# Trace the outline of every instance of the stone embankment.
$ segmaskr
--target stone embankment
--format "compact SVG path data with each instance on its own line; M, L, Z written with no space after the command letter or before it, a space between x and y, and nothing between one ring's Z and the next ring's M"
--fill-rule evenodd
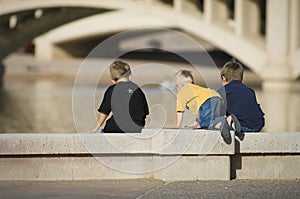
M208 180L255 179L300 179L300 133L248 133L241 137L235 137L232 131L232 140L228 143L224 142L218 131L183 129L145 129L139 134L45 134L0 134L0 180L95 180L118 179L159 179L165 181Z

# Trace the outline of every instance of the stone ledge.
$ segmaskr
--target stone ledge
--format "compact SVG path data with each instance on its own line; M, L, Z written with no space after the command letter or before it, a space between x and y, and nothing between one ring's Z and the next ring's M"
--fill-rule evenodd
M176 157L172 156L158 156L154 157L148 156L129 157L125 156L111 156L109 157L53 157L29 158L25 157L13 158L9 157L5 158L0 158L0 181L15 180L99 180L122 179L133 179L152 178L167 181L196 180L230 180L230 163L229 156L180 156Z
M300 159L299 141L300 133L246 133L242 140L236 137L229 145L224 142L218 131L183 129L145 129L141 134L0 134L0 180L82 180L105 179L123 179L154 178L167 181L190 180L217 180L244 179L300 179L300 167L298 167Z
M153 178L168 181L193 180L230 180L230 155L234 154L234 141L230 144L226 144L223 140L218 131L179 129L145 129L142 133L138 134L0 134L0 180L88 180Z
M169 129L145 129L142 133L138 134L134 133L122 134L21 134L0 134L0 155L40 155L47 154L51 155L64 154L144 154L179 155L183 154L192 155L197 155L234 154L234 141L230 144L226 144L223 140L218 131Z
M298 166L300 162L300 132L285 132L278 133L246 133L243 139L236 138L235 146L236 148L235 155L231 157L231 178L242 179L253 179L270 180L277 179L294 180L300 178L300 167Z
M252 154L256 153L260 154L275 153L275 154L280 153L282 154L287 153L300 153L300 132L282 132L280 133L245 133L245 135L243 139L235 139L237 140L236 145L236 153L247 154Z
M300 158L299 154L297 155L282 155L280 154L276 155L260 155L254 156L244 155L246 156L240 155L234 156L231 164L232 170L232 178L240 179L245 180L243 179L249 180L247 179L272 180L276 179L287 180L293 180L300 179Z

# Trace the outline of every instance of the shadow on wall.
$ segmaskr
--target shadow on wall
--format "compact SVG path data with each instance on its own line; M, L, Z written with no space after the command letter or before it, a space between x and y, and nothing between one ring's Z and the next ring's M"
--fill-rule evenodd
M5 64L4 66L3 62L0 61L0 90L2 88L3 84L3 78L5 71Z

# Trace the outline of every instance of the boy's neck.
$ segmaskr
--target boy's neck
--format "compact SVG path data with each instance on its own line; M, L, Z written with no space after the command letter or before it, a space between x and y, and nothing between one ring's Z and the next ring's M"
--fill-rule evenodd
M119 79L114 83L124 82L128 82L129 80L129 78L128 78L123 77Z
M176 85L177 90L179 90L184 86L188 84L189 83L184 83L186 84Z
M242 82L237 80L233 80L229 82L226 81L224 82L223 83L224 86L233 82L243 83Z

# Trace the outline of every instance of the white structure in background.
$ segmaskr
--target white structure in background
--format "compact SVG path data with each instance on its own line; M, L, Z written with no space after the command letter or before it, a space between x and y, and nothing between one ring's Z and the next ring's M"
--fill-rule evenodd
M266 129L272 131L280 131L296 125L288 119L291 112L297 111L294 105L289 103L290 99L289 91L293 88L296 79L300 77L300 0L266 0L264 23L261 19L262 9L260 5L262 1L258 0L177 0L170 1L156 0L87 0L83 1L73 0L1 0L0 5L0 15L31 9L40 9L54 7L87 7L107 9L112 11L78 20L55 29L35 39L36 51L35 57L37 62L52 62L57 54L69 55L56 45L65 42L74 41L107 33L117 32L135 28L155 27L170 28L177 28L203 39L240 60L262 78L264 90L272 91L265 93L267 99L270 94L272 100L267 100L264 104L264 109L268 114L268 124ZM262 25L265 30L263 35L260 29ZM14 23L10 22L12 29ZM294 102L298 104L297 98ZM36 13L38 16L43 13ZM201 4L201 8L196 7Z
M15 29L17 25L18 19L16 15L12 15L9 19L9 28L11 29Z
M28 9L40 9L48 7L73 6L91 7L109 9L113 11L79 20L65 25L51 31L41 36L35 40L36 48L36 60L51 61L56 50L56 44L61 42L79 39L110 32L121 31L132 28L153 27L167 27L178 28L191 33L209 42L237 58L246 64L264 80L264 88L287 88L291 85L291 81L297 78L300 74L300 0L266 0L266 35L262 36L259 31L260 21L259 12L260 14L259 1L255 0L235 0L233 17L229 18L229 11L228 6L225 0L203 0L203 9L201 12L191 0L175 0L170 5L158 0L88 0L84 1L72 0L46 0L42 1L30 0L23 1L19 0L14 0L10 1L1 1L1 14Z

